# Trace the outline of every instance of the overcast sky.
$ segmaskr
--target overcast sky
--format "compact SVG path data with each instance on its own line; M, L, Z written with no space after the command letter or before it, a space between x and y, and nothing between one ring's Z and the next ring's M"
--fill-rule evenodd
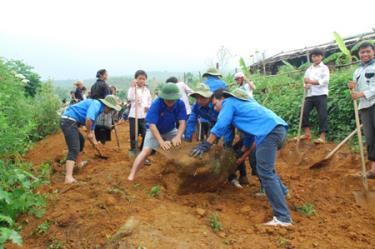
M232 62L236 61L239 55L247 59L256 50L266 50L268 56L278 52L303 47L333 40L333 30L344 36L370 31L375 25L374 11L375 7L375 0L350 1L347 5L339 1L317 0L312 1L302 0L273 0L249 1L229 0L225 1L191 0L134 0L130 1L112 0L100 1L66 0L62 1L52 0L1 0L0 29L0 57L22 59L33 66L45 78L61 79L84 78L93 78L97 69L105 68L113 75L133 74L136 69L171 71L203 71L207 65L215 56L217 51L222 45L228 48L235 57Z

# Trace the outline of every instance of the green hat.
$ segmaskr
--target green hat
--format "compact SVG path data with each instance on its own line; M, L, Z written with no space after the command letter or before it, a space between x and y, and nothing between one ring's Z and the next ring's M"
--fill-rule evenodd
M171 83L167 83L162 86L161 91L159 94L159 96L161 99L168 100L177 100L181 98L180 90L179 89L176 85L177 84Z
M212 93L207 85L203 83L200 83L195 91L189 94L189 96L196 98L198 95L203 97L206 98L211 98L211 97L213 93Z
M209 75L213 76L217 76L221 77L222 75L218 69L214 68L209 68L203 75L202 77L207 77Z
M228 96L228 95L236 98L241 100L248 101L251 97L245 90L238 88L228 91L224 91L223 94L227 96Z
M121 106L118 105L118 102L115 96L113 95L108 95L103 99L99 99L102 103L108 107L117 111L120 111L121 110Z

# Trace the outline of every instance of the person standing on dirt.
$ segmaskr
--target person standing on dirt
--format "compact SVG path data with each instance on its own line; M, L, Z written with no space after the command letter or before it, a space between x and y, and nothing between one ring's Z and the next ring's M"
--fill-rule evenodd
M222 76L222 74L215 68L209 68L203 75L202 77L207 78L207 79L203 82L209 86L211 92L214 92L219 89L227 89L227 83L220 79Z
M75 93L74 91L74 95L75 101L76 103L81 101L85 99L83 94L84 88L85 90L84 84L82 80L75 82L74 85L76 88Z
M168 150L172 148L172 146L179 146L181 143L182 136L185 130L187 117L185 105L181 99L180 101L181 96L179 88L174 83L167 83L162 88L159 96L152 104L146 116L147 130L142 151L137 157L134 162L130 173L128 177L128 181L133 181L137 172L146 158L151 154L153 150L157 150L160 146L164 150ZM176 123L179 123L179 128L176 130Z
M367 148L368 152L368 159L371 163L371 169L367 173L367 179L375 179L375 61L374 57L375 51L375 47L372 43L364 42L360 45L358 53L361 61L360 67L354 72L353 77L353 81L349 81L349 87L352 91L352 100L359 100L359 110L361 118L366 139Z
M249 96L253 97L253 92L256 88L256 87L253 81L246 79L245 75L241 72L239 72L234 75L234 79L240 88L246 91L249 95Z
M218 138L223 136L229 127L233 125L245 134L255 136L256 150L256 158L257 162L256 167L259 177L265 189L266 194L273 210L273 219L265 224L272 226L290 226L292 223L285 197L289 192L276 173L275 168L275 164L277 152L282 146L286 138L288 126L286 122L270 110L262 106L249 96L246 92L238 88L232 91L219 90L214 93L213 98L213 104L216 111L220 112L216 124L211 130L211 134L207 140L193 149L191 155L195 157L200 156L209 150Z
M181 81L177 81L179 80L175 77L173 76L166 80L166 83L174 83L179 89L182 97L181 98L182 101L184 102L187 114L187 116L189 116L191 112L191 107L189 101L188 95L194 91L185 83Z
M197 88L197 90L188 95L196 99L196 103L192 106L192 111L187 121L186 128L184 135L184 140L188 142L192 142L192 137L195 132L197 123L200 118L207 120L209 127L213 127L217 120L219 113L214 110L214 106L211 102L211 98L213 94L205 83L201 83ZM224 136L224 144L228 146L232 144L233 138L231 129L228 129Z
M144 142L146 131L146 127L145 120L146 114L150 107L152 102L151 94L149 90L146 86L147 74L144 70L138 70L135 74L133 84L128 91L128 101L130 101L130 111L128 116L129 122L129 130L130 134L131 146L129 152L135 155L137 150L138 144L138 137L136 137L136 133L142 136L142 142L138 149L142 150ZM138 121L138 131L136 132L136 118ZM144 162L148 165L151 163L147 160Z
M111 90L109 86L106 82L108 79L108 72L104 69L102 69L98 71L96 75L97 80L91 88L90 94L90 98L95 99L104 99L106 96L111 94Z
M327 107L328 87L330 75L329 69L323 62L324 52L320 49L313 49L310 53L310 60L314 63L306 70L304 78L304 87L307 94L304 103L304 109L302 122L302 126L304 129L304 135L299 138L301 139L305 139L309 141L311 140L311 132L309 118L311 112L313 108L316 108L318 114L319 122L319 128L320 138L313 141L317 144L322 144L326 143L326 133L328 129L328 116Z
M121 107L117 103L115 97L109 94L105 99L101 99L97 100L93 99L87 99L68 107L61 116L60 125L63 132L68 149L68 153L66 163L66 168L65 183L70 184L76 182L73 176L73 171L75 164L79 170L87 164L87 161L82 161L80 153L83 151L85 139L79 130L80 125L85 125L87 130L87 138L95 147L99 151L98 143L95 137L94 130L97 117L103 112L108 113L112 110L120 111Z

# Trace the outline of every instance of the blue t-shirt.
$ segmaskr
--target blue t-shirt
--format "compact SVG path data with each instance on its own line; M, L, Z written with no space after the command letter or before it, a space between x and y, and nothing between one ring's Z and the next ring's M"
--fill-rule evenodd
M227 89L227 84L222 80L215 76L208 76L207 80L203 81L209 86L211 92L214 92L219 89Z
M67 116L70 117L74 119L81 124L84 125L87 119L88 119L92 120L93 124L92 129L95 129L95 123L98 116L103 112L104 108L104 104L98 100L92 99L87 99L75 104L70 106L64 111L63 116Z
M276 126L281 125L288 129L287 123L273 112L261 105L253 99L249 99L248 101L243 101L230 96L224 100L222 104L222 108L219 114L218 119L215 125L211 130L211 133L215 134L216 137L220 137L224 135L226 131L231 124L246 134L255 136L255 140L257 147L264 139Z
M178 99L171 109L169 109L163 99L159 98L155 99L147 113L145 120L147 124L148 129L150 124L155 124L158 129L160 134L164 134L176 128L176 123L181 120L187 120L187 115L185 105L183 101Z
M213 106L211 101L207 107L203 107L195 103L192 108L192 111L188 119L184 136L186 140L191 140L194 133L196 129L196 125L198 118L203 119L208 121L205 122L209 122L211 127L216 123L219 113L215 111ZM224 138L224 143L229 143L233 140L233 136L232 132L230 128L229 127L226 133L225 131Z

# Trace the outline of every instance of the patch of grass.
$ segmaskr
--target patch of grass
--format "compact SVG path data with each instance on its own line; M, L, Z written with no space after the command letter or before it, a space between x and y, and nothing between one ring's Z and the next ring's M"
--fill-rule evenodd
M286 238L280 237L279 240L279 246L281 247L285 247L288 243L287 239Z
M133 186L133 188L137 189L143 186L141 185L143 184L138 183L134 183Z
M154 185L151 189L149 195L154 198L158 196L159 196L159 195L161 191L161 187L158 185Z
M221 224L219 215L216 213L212 213L209 217L209 223L211 228L215 233L221 231L222 229L222 224Z
M143 245L143 244L139 244L137 247L137 249L148 249L144 246Z
M33 230L32 235L34 235L38 236L43 235L47 233L50 227L49 221L47 219L45 222L39 225L38 226L37 228Z
M301 207L297 207L297 211L303 215L306 216L314 216L316 213L315 209L314 204L310 203L304 203Z

